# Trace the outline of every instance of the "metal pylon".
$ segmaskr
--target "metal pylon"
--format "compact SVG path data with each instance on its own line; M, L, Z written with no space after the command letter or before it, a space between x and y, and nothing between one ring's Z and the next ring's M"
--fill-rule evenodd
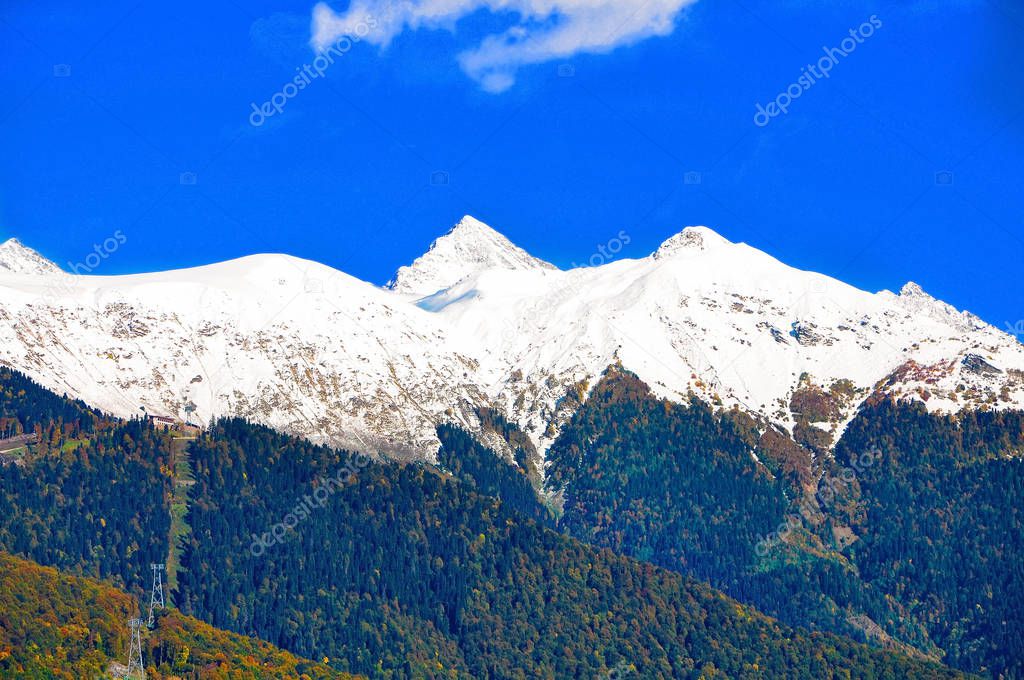
M138 677L145 678L145 672L142 659L141 634L142 620L138 618L129 620L128 624L131 630L131 637L129 649L129 655L127 669L122 680L137 680Z
M163 609L166 605L164 595L162 579L162 575L165 568L165 564L151 564L151 568L153 573L153 578L151 594L151 599L147 626L152 627L155 622L155 612L157 608Z

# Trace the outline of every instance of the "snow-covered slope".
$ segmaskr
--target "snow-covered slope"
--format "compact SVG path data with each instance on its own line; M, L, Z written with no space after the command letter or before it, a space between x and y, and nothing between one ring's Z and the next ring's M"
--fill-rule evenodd
M592 379L612 362L619 361L664 396L684 400L690 391L710 402L739 407L790 428L803 419L835 436L862 400L876 389L925 401L932 410L956 411L966 407L1020 407L1024 402L1024 347L1010 336L929 296L911 282L898 294L864 292L823 275L796 270L745 244L733 244L706 227L690 227L669 239L650 257L567 271L486 271L419 303L488 347L491 374L504 375L503 383L486 387L513 414L526 413L521 422L536 434L542 449L551 441L542 435L554 398L564 395L566 386ZM794 392L810 390L821 394L825 415L805 419L794 402Z
M246 416L284 430L350 447L425 455L433 450L437 415L453 408L452 419L461 419L460 408L481 400L465 378L476 370L475 347L465 348L446 323L386 291L319 264L283 255L256 255L214 265L163 273L112 277L44 276L0 278L0 361L30 374L45 385L122 416L139 415L143 406L148 413L185 419L185 405L194 404L196 420L227 414Z
M18 274L25 275L37 275L58 274L62 271L58 266L21 244L17 239L11 238L0 245L0 275Z
M454 284L466 277L488 269L530 270L554 269L553 265L533 257L487 225L467 214L454 228L431 244L428 251L408 266L401 267L386 287L399 293L420 297L433 294Z
M434 423L453 420L476 429L475 407L494 406L525 428L543 452L562 421L608 365L619 361L663 395L682 400L691 392L715 404L734 405L793 430L811 428L833 439L861 402L877 390L924 401L930 409L1001 408L1024 406L1024 347L1012 337L907 285L900 293L867 293L820 274L796 270L747 245L732 243L706 227L688 227L645 258L561 271L526 254L489 228L468 217L413 264L400 270L391 289L381 289L316 263L282 255L259 255L194 269L120 277L71 277L51 267L19 268L39 256L20 252L0 273L0 362L26 372L44 384L120 415L135 415L143 405L150 413L184 417L186 404L195 404L197 420L225 414L243 415L291 432L354 447L431 458L436 446Z

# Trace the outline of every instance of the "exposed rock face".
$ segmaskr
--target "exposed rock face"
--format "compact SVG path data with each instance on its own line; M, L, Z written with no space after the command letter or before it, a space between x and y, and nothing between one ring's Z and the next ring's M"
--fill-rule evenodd
M977 354L967 354L961 362L965 369L978 375L985 376L996 376L1004 372L990 364Z

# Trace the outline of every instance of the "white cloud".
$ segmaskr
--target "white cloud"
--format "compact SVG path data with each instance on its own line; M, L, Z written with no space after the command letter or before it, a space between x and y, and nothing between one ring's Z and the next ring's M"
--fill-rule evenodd
M456 56L462 69L488 91L499 92L509 88L514 82L516 70L521 66L568 58L579 53L601 53L651 37L670 34L682 9L697 0L353 0L346 11L337 14L324 2L317 3L313 11L311 46L322 51L344 36L358 36L369 43L385 46L402 31L422 28L454 31L459 20L481 9L512 17L517 23L505 32L486 36L478 45Z

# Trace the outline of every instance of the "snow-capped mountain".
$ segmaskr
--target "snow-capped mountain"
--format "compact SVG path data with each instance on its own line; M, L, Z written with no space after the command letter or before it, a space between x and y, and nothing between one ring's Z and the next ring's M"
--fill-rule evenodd
M442 320L404 301L397 295L314 262L283 255L256 255L218 264L179 271L117 277L54 275L0 276L0 362L28 373L42 384L123 417L147 413L184 419L189 405L200 423L220 414L243 415L276 428L354 448L425 454L432 451L438 415L451 408L451 418L459 419L459 409L482 401L466 377L477 370L476 346L463 347L462 339Z
M433 294L451 286L467 277L489 269L522 270L555 269L553 265L536 258L512 243L505 237L487 225L467 215L449 232L432 243L427 252L408 266L401 267L385 287L400 293L420 297Z
M118 277L70 276L17 242L0 247L0 362L26 372L44 385L125 417L147 412L184 418L188 405L200 422L224 414L244 415L286 431L355 448L431 458L436 450L435 423L452 420L477 430L476 407L495 407L522 426L543 452L586 390L611 363L620 362L664 396L680 401L692 393L714 404L738 407L791 430L810 429L832 442L862 401L878 391L921 400L933 411L1024 406L1024 347L1011 336L908 285L899 293L867 293L820 274L796 270L745 244L732 243L705 227L690 227L670 238L648 257L562 271L526 253L482 223L468 217L410 266L401 268L389 288L379 288L317 263L283 255L257 255L193 269Z
M33 275L58 274L62 271L58 266L23 245L16 239L12 238L0 245L0 275L12 274Z
M525 413L530 432L540 433L554 413L550 405L564 394L565 386L593 380L607 365L618 360L663 396L681 401L691 392L712 403L739 407L791 429L802 419L835 437L860 403L876 389L925 401L932 410L957 411L965 407L1020 407L1024 402L1024 347L1012 337L927 295L916 284L908 283L898 295L885 291L873 295L820 274L796 270L745 244L732 243L706 227L689 227L666 241L649 257L566 271L485 271L419 302L486 346L489 374L504 375L502 384L485 387L511 414ZM820 395L826 413L807 420L798 407L807 391ZM549 435L537 434L542 450L551 440Z

